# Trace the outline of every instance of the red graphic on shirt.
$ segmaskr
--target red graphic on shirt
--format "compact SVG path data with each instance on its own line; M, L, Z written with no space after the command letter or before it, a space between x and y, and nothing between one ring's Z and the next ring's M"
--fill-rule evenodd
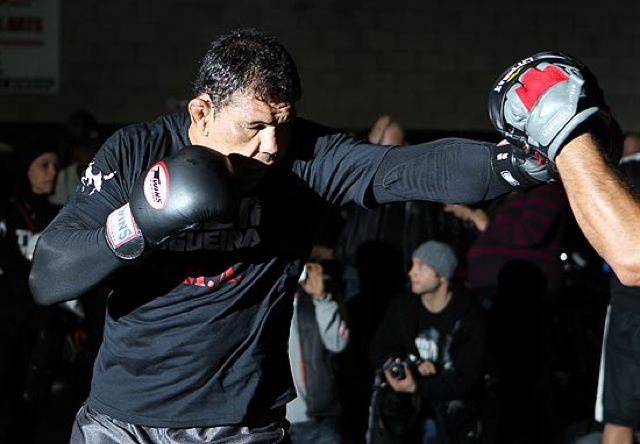
M212 277L199 276L195 277L191 276L185 278L182 284L187 285L191 285L203 287L207 287L211 288L227 283L231 283L240 282L242 279L242 275L234 276L234 272L233 267L229 267L229 268L219 275Z

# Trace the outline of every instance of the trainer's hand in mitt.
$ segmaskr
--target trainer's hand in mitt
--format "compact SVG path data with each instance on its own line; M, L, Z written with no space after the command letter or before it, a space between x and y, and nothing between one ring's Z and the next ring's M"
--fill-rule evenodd
M558 178L555 169L555 158L567 142L585 130L594 133L600 141L605 154L615 163L619 144L612 134L619 129L612 117L596 78L582 62L562 52L541 52L519 61L503 72L493 86L489 96L488 107L490 119L493 125L503 137L513 144L522 148L528 158L534 158L542 166L548 167L550 182Z

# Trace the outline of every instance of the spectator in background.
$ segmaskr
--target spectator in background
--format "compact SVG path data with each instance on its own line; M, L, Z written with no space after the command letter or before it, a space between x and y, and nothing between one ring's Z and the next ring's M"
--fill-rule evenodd
M77 109L69 114L58 143L59 167L66 168L69 164L74 162L75 160L73 151L78 142L84 140L91 140L100 139L100 130L96 116L91 112L85 109Z
M55 191L50 197L51 202L58 205L64 205L75 192L80 182L80 178L89 165L95 154L100 147L101 141L98 136L97 132L92 131L83 136L79 136L70 140L69 145L71 157L70 159L71 163L59 171L56 184Z
M469 287L482 301L485 307L489 308L497 291L499 272L504 265L515 259L529 260L543 271L547 282L546 298L553 300L559 296L563 285L561 255L562 249L564 228L569 212L568 202L562 187L554 184L546 184L520 193L512 193L495 202L494 206L486 210L462 205L445 205L444 210L453 214L465 221L470 222L478 234L468 251L466 276Z
M15 146L16 182L10 197L0 202L0 327L0 442L15 442L26 443L35 442L35 433L39 417L47 403L51 386L56 355L61 345L61 337L53 337L49 334L55 329L59 312L57 307L39 307L34 303L28 287L28 277L35 245L41 232L59 211L59 207L49 202L48 198L55 186L58 157L55 146L46 141L27 139ZM52 347L42 349L43 340ZM43 352L36 356L36 350Z
M485 439L492 444L538 444L552 441L552 377L557 364L557 346L558 334L555 328L550 302L544 298L547 278L540 268L530 261L516 258L509 261L502 266L497 278L497 292L489 313L488 321L485 366L491 385L492 397L486 406L493 414L485 416Z
M291 424L289 432L292 444L341 444L341 421L342 408L337 380L336 354L344 350L348 342L349 334L339 302L340 297L335 288L327 288L325 272L321 263L308 262L305 267L294 301L294 311L289 342L289 354L297 397L287 405L287 418Z
M99 132L97 119L94 114L87 110L83 109L79 109L69 114L67 121L67 133L69 138L78 140L86 138L93 139L99 138Z
M413 252L411 269L409 273L412 294L401 296L391 303L369 347L369 358L374 368L384 368L384 383L406 398L409 393L416 410L415 420L405 426L399 435L391 436L389 427L372 430L372 435L384 440L372 442L425 443L432 439L452 444L479 442L483 389L483 371L485 328L485 314L480 304L452 281L459 261L450 245L437 241L429 241L422 244ZM372 419L371 424L386 424L385 409L379 407L378 402L390 405L377 396L384 392L381 386L374 395L372 411L380 413L381 417ZM396 359L400 359L400 376L389 367ZM387 391L385 397L394 395Z

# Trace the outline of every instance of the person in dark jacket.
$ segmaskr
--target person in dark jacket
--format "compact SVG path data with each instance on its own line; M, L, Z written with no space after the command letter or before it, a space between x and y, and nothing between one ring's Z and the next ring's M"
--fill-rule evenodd
M409 273L412 294L400 296L392 302L370 344L369 353L371 363L384 374L383 383L395 391L399 403L410 394L413 411L406 409L407 424L397 433L398 428L390 424L385 431L374 431L386 443L421 443L433 438L450 444L478 442L483 390L483 369L485 330L485 314L480 303L452 284L458 261L453 249L447 244L437 241L427 241L419 246L412 254L412 267ZM374 405L373 410L382 416L376 422L384 427L386 410ZM390 401L375 399L377 394L383 393L381 388L373 399L391 405ZM385 397L393 396L387 388Z

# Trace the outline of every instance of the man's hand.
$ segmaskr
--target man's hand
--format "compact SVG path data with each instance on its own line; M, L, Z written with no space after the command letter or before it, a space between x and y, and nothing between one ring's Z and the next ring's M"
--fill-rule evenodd
M434 363L428 360L422 360L418 363L417 367L418 371L421 376L432 376L434 375L438 372Z
M443 208L444 212L450 213L462 220L473 224L477 230L481 232L485 231L489 223L489 218L486 212L479 208L473 208L459 204L445 204Z
M405 376L402 380L398 380L394 378L390 370L385 369L383 370L388 384L392 387L394 391L398 392L415 393L417 389L417 384L410 369L405 365L404 372L405 370Z
M315 300L322 300L326 298L326 292L323 275L324 271L322 264L311 262L305 263L306 275L299 283L303 290L311 295Z
M375 144L380 144L383 138L385 131L391 122L391 117L387 115L383 115L378 118L370 131L368 135L368 142Z

